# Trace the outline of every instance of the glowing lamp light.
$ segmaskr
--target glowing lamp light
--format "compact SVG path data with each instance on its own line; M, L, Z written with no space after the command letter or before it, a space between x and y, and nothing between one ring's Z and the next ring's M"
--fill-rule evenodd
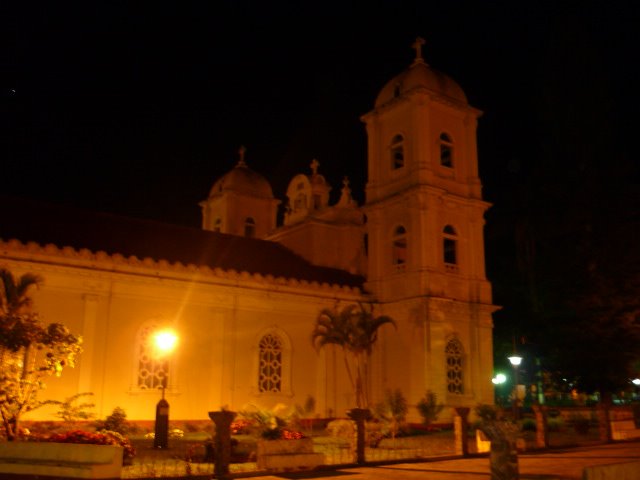
M167 371L165 370L161 380L161 385L162 397L156 406L154 448L168 448L169 407L169 403L165 399L165 390L167 387ZM176 347L178 337L175 332L169 329L156 331L153 336L153 342L155 345L158 356L167 355Z
M177 343L178 338L174 331L168 330L158 331L154 336L154 341L156 346L160 352L164 353L168 353L172 351L175 347Z
M502 374L503 373L499 373L491 380L494 385L499 385L505 383L507 379L506 375Z
M523 359L522 357L515 355L508 357L508 359L513 366L519 366L521 363Z
M637 386L640 386L640 378L636 378L630 381L632 382L632 383Z

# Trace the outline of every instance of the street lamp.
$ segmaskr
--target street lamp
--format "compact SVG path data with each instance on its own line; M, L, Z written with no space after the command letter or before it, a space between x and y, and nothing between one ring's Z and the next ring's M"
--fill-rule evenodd
M495 385L496 389L495 391L496 395L496 401L498 405L502 406L503 404L502 391L501 393L502 387L501 387L507 380L507 376L502 373L497 373L491 380L494 385Z
M636 391L632 393L632 400L638 398L638 392L640 392L640 378L635 378L631 380L631 383L636 387Z
M509 362L511 363L514 369L514 386L513 407L513 411L514 419L518 420L519 416L518 405L518 368L521 363L523 358L514 353L512 356L508 357Z
M156 406L154 448L168 448L169 405L165 397L165 390L167 386L167 378L166 371L163 371L161 382L162 397ZM176 334L171 330L162 330L155 333L153 338L155 346L156 356L158 360L163 358L170 354L175 348L178 338Z
M493 378L492 379L492 383L495 385L500 385L506 382L507 378L504 374L500 373L499 373Z

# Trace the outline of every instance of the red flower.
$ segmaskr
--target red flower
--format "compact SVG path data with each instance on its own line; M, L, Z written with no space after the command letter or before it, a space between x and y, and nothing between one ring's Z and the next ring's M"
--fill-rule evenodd
M281 438L287 440L293 440L305 438L305 436L302 432L286 429L282 429L281 432Z

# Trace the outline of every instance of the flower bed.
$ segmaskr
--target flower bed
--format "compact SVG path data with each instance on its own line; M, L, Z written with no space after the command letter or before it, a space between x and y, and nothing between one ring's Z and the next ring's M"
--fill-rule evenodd
M82 444L105 445L110 445L121 446L123 449L123 463L130 464L135 455L135 449L127 438L117 432L107 430L103 430L99 432L89 432L81 430L74 430L67 432L54 434L48 437L39 439L42 441L60 443Z

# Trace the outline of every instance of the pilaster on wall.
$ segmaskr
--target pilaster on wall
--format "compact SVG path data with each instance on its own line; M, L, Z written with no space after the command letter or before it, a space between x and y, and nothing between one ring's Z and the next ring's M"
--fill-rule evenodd
M81 335L83 339L83 352L78 361L79 372L78 381L78 393L91 392L95 390L91 380L96 381L95 361L96 357L99 353L96 346L99 297L93 294L83 294L84 306Z

